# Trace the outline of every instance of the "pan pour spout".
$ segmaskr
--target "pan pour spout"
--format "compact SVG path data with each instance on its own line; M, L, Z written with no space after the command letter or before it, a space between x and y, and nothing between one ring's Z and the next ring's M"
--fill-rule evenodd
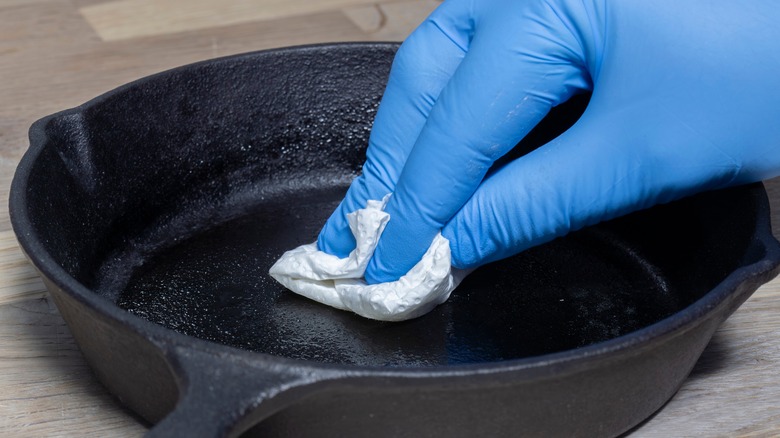
M468 272L452 268L449 241L439 233L420 261L406 274L397 281L368 285L362 277L385 227L390 218L389 214L383 211L391 195L387 194L381 201L369 200L365 207L347 215L348 223L357 243L355 248L347 258L342 259L318 250L316 243L307 244L285 253L270 269L270 275L293 292L330 306L344 310L349 310L367 318L384 321L398 321L410 319L423 315L445 301Z

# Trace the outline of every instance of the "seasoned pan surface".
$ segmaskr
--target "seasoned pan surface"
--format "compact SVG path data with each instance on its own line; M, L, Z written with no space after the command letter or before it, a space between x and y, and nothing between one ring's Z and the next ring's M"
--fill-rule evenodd
M118 305L137 315L181 333L235 347L291 358L357 365L396 366L425 366L476 363L516 359L568 350L615 338L655 323L693 303L715 284L686 282L686 278L696 273L673 268L710 262L697 246L705 242L693 242L686 249L677 245L695 236L697 225L684 216L650 225L638 218L629 224L596 227L570 236L478 270L461 285L449 301L422 318L400 323L377 322L324 306L292 294L268 277L267 270L284 250L314 240L320 227L344 192L336 189L311 189L258 203L241 217L218 226L150 257L143 265L134 270L118 301ZM640 246L649 244L620 234L627 226L653 232L653 247L646 249ZM651 251L664 245L676 252L654 260Z

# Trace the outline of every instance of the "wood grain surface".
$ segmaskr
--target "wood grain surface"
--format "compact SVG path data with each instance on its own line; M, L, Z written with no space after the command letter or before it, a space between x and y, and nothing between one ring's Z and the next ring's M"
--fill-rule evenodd
M15 167L27 146L27 128L42 116L76 105L128 81L172 67L214 57L267 48L320 42L370 40L401 40L439 3L435 0L160 0L0 0L0 202L7 206L8 192ZM128 437L142 435L148 426L123 407L94 379L40 280L19 249L12 232L6 208L0 209L0 436ZM776 279L761 288L719 330L679 393L656 415L628 435L632 437L780 437L780 280ZM780 180L767 182L774 211L780 212ZM779 214L774 215L775 230L780 230Z

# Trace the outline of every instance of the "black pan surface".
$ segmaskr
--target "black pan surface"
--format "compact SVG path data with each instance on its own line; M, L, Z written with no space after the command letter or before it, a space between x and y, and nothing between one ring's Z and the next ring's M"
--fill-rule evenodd
M655 323L687 306L709 290L712 284L691 284L667 270L674 260L655 260L613 226L605 226L581 232L475 271L457 290L448 302L424 317L400 323L374 321L324 306L287 291L267 275L267 271L283 251L315 239L320 227L343 195L341 188L307 190L277 199L266 199L246 211L246 215L219 225L152 256L133 272L117 303L135 315L188 335L234 347L291 358L354 365L391 366L427 366L477 363L523 358L572 349L615 338ZM691 231L692 224L678 223L654 224L664 230L659 237L671 246L680 240L674 230ZM695 247L681 248L678 257L705 261Z

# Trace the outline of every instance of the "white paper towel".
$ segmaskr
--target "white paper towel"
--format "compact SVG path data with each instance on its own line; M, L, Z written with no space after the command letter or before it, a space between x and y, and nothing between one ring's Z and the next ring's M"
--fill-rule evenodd
M324 304L344 310L349 310L368 318L387 321L400 321L421 316L446 300L466 273L452 268L449 241L439 233L420 261L405 275L397 281L368 285L362 278L380 237L390 217L383 210L391 195L387 195L382 201L368 201L366 208L347 214L348 223L357 243L356 248L344 260L318 250L315 242L286 252L270 269L271 276L292 291Z

